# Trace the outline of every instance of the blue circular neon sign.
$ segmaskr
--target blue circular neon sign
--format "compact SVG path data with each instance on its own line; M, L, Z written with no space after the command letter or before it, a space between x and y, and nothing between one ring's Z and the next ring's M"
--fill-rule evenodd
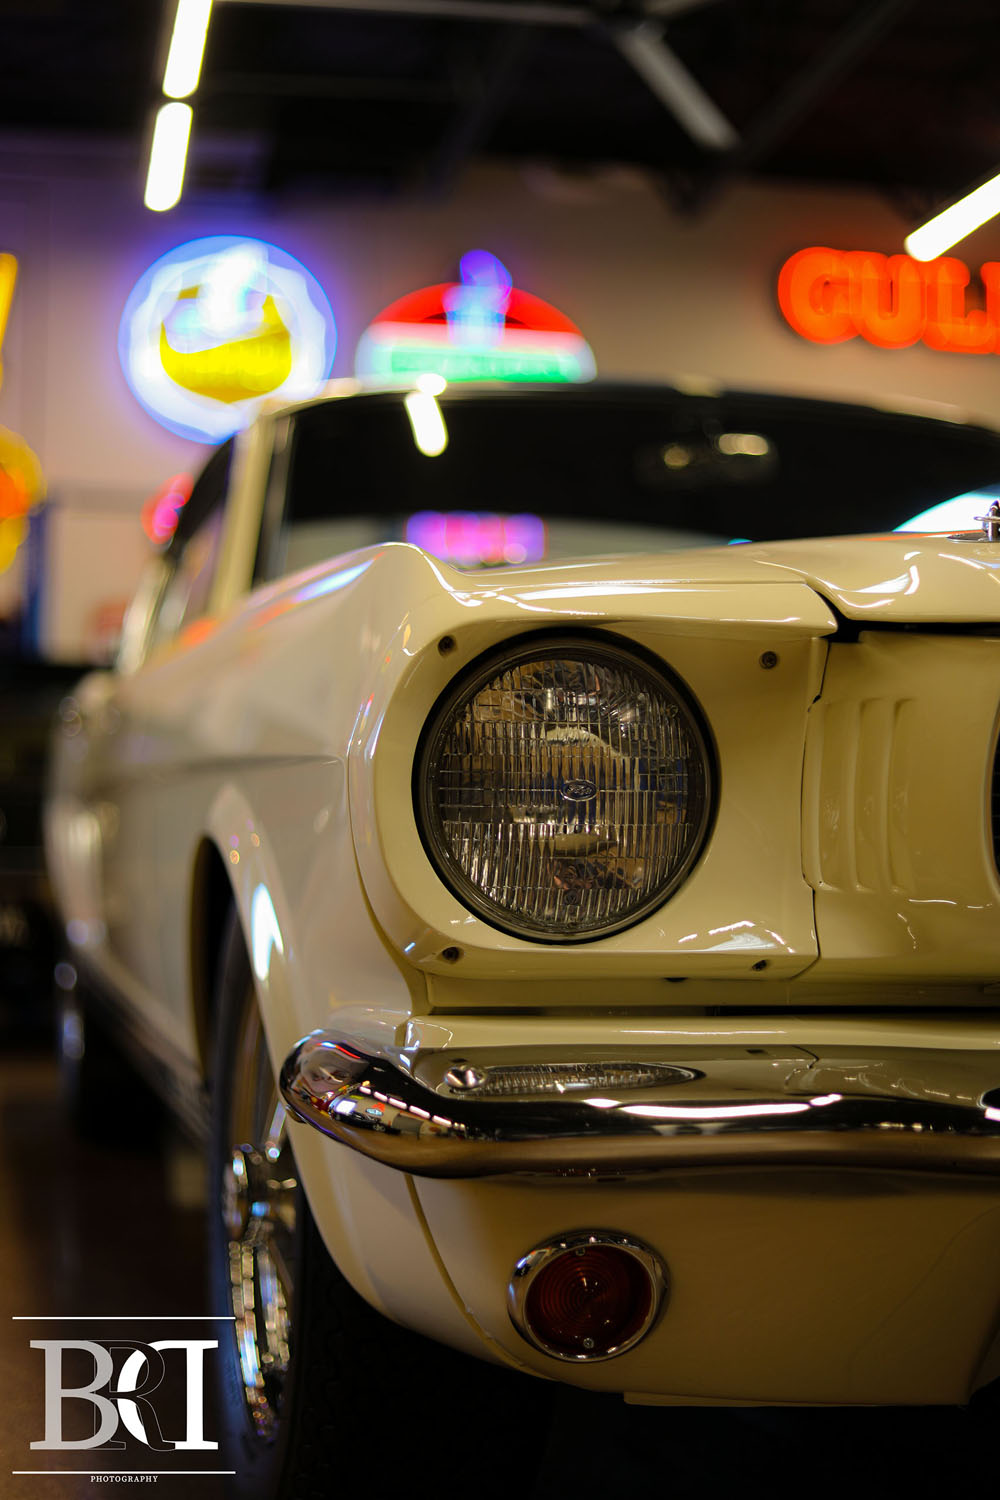
M301 263L277 247L256 239L217 235L188 242L168 252L145 271L127 298L119 330L119 356L127 382L140 403L158 422L179 435L199 441L219 442L250 421L267 398L308 399L330 375L336 346L336 329L330 305L319 283Z

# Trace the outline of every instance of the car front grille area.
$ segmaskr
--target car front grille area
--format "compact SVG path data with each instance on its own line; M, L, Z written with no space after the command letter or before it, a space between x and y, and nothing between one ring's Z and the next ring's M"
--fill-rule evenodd
M911 703L893 695L873 695L817 704L813 711L805 778L803 829L805 876L815 889L854 893L882 893L914 890L904 798L899 797L898 772L894 780L894 752L901 729L907 733Z

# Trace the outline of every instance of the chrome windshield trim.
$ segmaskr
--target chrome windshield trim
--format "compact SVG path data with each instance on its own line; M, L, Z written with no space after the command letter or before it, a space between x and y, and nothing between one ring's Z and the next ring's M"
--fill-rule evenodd
M705 1165L817 1165L1000 1175L1000 1053L907 1048L847 1049L680 1047L649 1049L508 1049L502 1054L426 1052L412 1061L374 1056L337 1034L317 1030L297 1044L282 1069L280 1088L292 1116L373 1159L418 1176L464 1178L525 1173L578 1178L654 1172ZM509 1073L514 1060L523 1089L519 1097L489 1095L489 1077ZM601 1078L621 1079L631 1074L640 1085L601 1089Z

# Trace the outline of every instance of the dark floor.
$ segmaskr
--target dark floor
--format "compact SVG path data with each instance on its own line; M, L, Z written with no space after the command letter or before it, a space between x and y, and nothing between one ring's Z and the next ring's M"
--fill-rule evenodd
M7 1500L71 1500L124 1487L121 1482L93 1483L87 1471L87 1451L34 1451L29 1444L44 1435L44 1353L30 1347L31 1340L81 1340L112 1335L122 1339L199 1338L214 1325L190 1320L204 1315L201 1172L197 1156L177 1138L158 1144L144 1140L143 1121L128 1122L114 1148L79 1140L67 1122L48 1028L27 1030L21 1017L6 1017L0 1033L0 1336L0 1493ZM219 1480L187 1477L156 1481L160 1500L181 1500L196 1484L199 1500L221 1500ZM93 1408L87 1401L66 1402L64 1439L93 1433ZM214 1454L193 1452L175 1467L219 1467ZM67 1355L66 1385L86 1383L92 1363L76 1369ZM12 1471L58 1470L60 1477ZM112 1461L93 1457L94 1468L107 1469ZM182 1431L185 1413L171 1414Z
M122 1483L92 1482L84 1453L31 1450L43 1424L43 1354L30 1348L31 1338L85 1338L114 1316L118 1335L205 1337L206 1323L152 1321L204 1316L201 1171L197 1155L177 1137L152 1148L142 1142L142 1121L123 1129L114 1149L80 1141L66 1123L48 1035L0 1013L0 1389L0 1496L8 1500L76 1500L123 1488ZM995 1425L986 1402L967 1410L631 1409L618 1400L559 1390L541 1475L524 1475L520 1499L619 1493L762 1493L784 1495L849 1489L852 1495L892 1495L938 1487L953 1492L996 1486ZM187 1475L157 1479L159 1500L221 1500L221 1480ZM439 1475L434 1488L450 1491L448 1451L435 1452L436 1434L410 1434L420 1472ZM219 1466L212 1452L170 1456L192 1470ZM475 1495L475 1477L450 1476ZM377 1494L378 1480L373 1472L361 1488ZM15 1473L11 1471L57 1469L84 1473ZM331 1476L330 1497L341 1495L344 1487Z

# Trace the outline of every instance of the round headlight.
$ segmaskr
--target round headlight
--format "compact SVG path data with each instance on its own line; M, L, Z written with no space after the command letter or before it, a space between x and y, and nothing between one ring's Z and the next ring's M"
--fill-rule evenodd
M643 658L601 640L543 638L494 655L443 696L425 731L416 769L417 817L431 858L461 900L492 923L519 936L562 942L602 935L634 923L663 902L685 877L706 841L711 803L710 759L696 711L679 685Z

